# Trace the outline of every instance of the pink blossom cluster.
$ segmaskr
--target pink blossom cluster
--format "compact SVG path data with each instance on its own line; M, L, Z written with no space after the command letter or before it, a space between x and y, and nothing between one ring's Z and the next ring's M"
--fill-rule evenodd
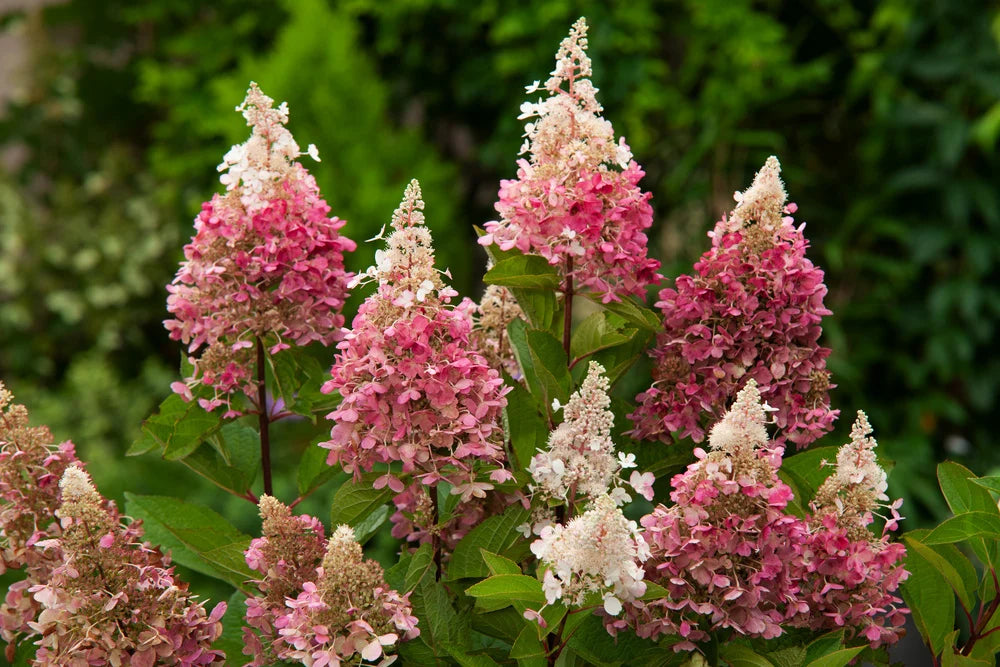
M62 529L56 515L59 504L59 479L70 465L80 465L72 442L67 441L56 445L48 427L30 425L28 412L24 405L12 404L13 396L0 381L0 574L12 569L23 569L26 577L10 585L0 609L0 636L7 644L7 659L12 662L18 636L32 632L29 624L37 618L42 606L29 592L32 585L49 580L53 570L63 561L59 550L39 548L38 543L61 536Z
M392 219L393 231L386 240L387 249L376 252L376 264L359 277L359 281L377 281L377 291L365 300L342 343L331 370L332 379L323 385L323 392L339 392L343 400L328 418L334 421L330 440L320 444L331 451L326 461L358 476L380 464L401 462L401 474L389 471L375 482L376 488L388 487L403 494L407 475L429 487L445 479L465 501L482 496L494 486L478 477L488 470L493 483L511 478L503 467L502 430L499 423L507 389L499 375L470 342L473 302L464 299L458 306L449 305L456 292L444 284L435 266L430 233L425 226L418 182L412 181Z
M316 181L296 159L303 154L285 126L288 119L287 104L273 109L273 100L262 93L253 82L240 108L253 132L245 143L233 147L219 166L227 191L205 203L195 222L196 234L185 248L185 259L169 289L168 310L175 318L164 321L172 339L185 342L191 355L201 351L200 356L192 359L194 374L172 387L187 400L193 399L192 389L201 384L214 390L214 397L198 399L207 410L230 403L229 393L241 390L249 395L256 339L266 340L272 354L289 347L318 341L326 345L338 340L344 320L340 312L348 293L342 254L354 250L356 243L338 234L345 221L329 216L330 208L320 195ZM319 159L314 146L309 147L308 154Z
M696 274L678 276L674 287L661 290L657 306L664 314L664 328L650 354L654 362L652 386L637 396L638 407L630 417L636 438L669 440L674 433L700 442L704 437L704 423L718 418L738 389L750 379L757 381L763 398L776 409L777 442L791 441L802 449L831 429L839 411L831 410L828 391L832 386L825 362L830 350L818 345L821 318L831 312L822 304L826 291L821 270L805 257L807 244L802 226L794 227L792 217L796 204L787 204L778 161L772 155L757 175L750 189L736 194L738 203L731 215L722 219L711 233L712 247L694 266Z
M29 624L36 646L35 665L112 665L127 664L137 667L160 665L198 666L224 664L226 655L210 646L221 634L226 602L219 602L209 615L188 591L187 584L176 579L167 557L141 540L142 530L138 521L124 526L113 502L103 499L81 468L69 466L60 479L61 504L57 512L63 534L39 543L38 547L60 553L62 560L47 580L36 583L29 589L42 608L36 619Z
M549 98L522 104L519 119L532 119L525 125L525 140L521 153L530 152L530 159L519 159L517 179L502 181L496 206L501 220L487 222L480 243L542 255L578 287L602 295L603 302L617 301L627 295L644 296L646 287L661 280L658 261L647 256L647 238L645 232L652 224L651 195L637 187L644 174L623 138L616 144L612 124L601 116L602 108L596 98L597 90L590 80L591 62L587 54L587 23L582 18L577 21L557 52L555 69L544 86ZM530 94L539 89L538 81L526 89Z
M313 517L292 515L288 508L270 496L262 496L260 503L263 537L254 540L246 553L247 565L264 575L256 584L260 594L247 599L247 625L244 629L245 654L252 656L248 666L270 665L279 660L290 660L317 667L383 659L379 664L388 665L396 658L387 652L401 639L412 639L420 634L409 603L409 594L402 595L385 584L382 568L375 561L366 560L350 526L340 526L328 540L324 539L322 525Z
M876 442L871 436L872 429L864 412L859 411L851 432L851 441L839 450L835 472L823 483L811 505L810 534L804 549L798 577L801 581L801 595L808 603L811 613L800 618L799 624L817 631L847 628L849 637L863 635L874 647L894 643L902 636L906 609L901 607L903 601L893 593L909 573L902 567L906 553L902 544L890 541L888 533L898 527L900 499L888 505L885 472L878 466L874 453ZM890 512L881 535L876 537L868 530L877 508L885 508Z
M777 476L783 450L767 440L765 406L752 378L739 393L733 406L713 428L709 437L710 453L696 448L697 461L672 480L674 506L659 506L641 520L652 556L646 563L646 578L663 586L670 595L659 600L631 602L623 619L605 619L611 633L631 625L641 637L681 636L675 650L693 650L714 631L727 629L743 636L771 639L782 634L785 627L807 626L816 630L847 627L850 634L862 634L875 647L896 641L905 611L892 593L906 574L901 568L902 546L873 536L867 527L871 519L850 510L858 501L845 499L840 511L820 501L835 487L843 499L866 498L874 502L873 487L856 478L846 484L829 482L818 493L812 516L802 519L785 511L793 493ZM897 502L887 528L895 527Z

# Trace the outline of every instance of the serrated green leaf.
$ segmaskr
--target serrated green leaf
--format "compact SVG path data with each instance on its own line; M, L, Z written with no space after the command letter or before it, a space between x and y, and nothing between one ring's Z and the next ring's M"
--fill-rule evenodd
M811 449L789 456L782 461L781 471L792 477L802 494L800 501L804 507L813 498L817 490L832 472L834 468L821 465L823 461L836 462L838 447L831 446Z
M656 312L628 297L616 302L602 303L600 295L588 294L587 296L593 301L600 303L602 307L629 322L639 327L654 332L658 331L662 325L661 317Z
M843 629L830 632L819 637L807 645L802 664L807 664L822 657L840 649L844 645L845 632Z
M987 476L985 477L969 477L970 481L990 491L996 492L1000 492L1000 476Z
M654 582L648 580L646 583L646 592L638 599L645 601L655 600L671 596L668 590Z
M210 576L224 580L243 591L247 581L258 576L245 563L244 553L249 546L251 538L234 527L228 520L210 508L167 496L145 496L126 493L126 511L129 515L144 521L146 539L170 551L177 562Z
M360 544L364 545L381 527L394 511L391 505L386 504L377 508L366 517L353 526L356 541Z
M492 576L472 586L465 591L467 595L480 599L504 601L508 604L518 601L541 605L546 603L545 595L542 590L541 582L532 577L519 574L501 574Z
M844 648L827 654L808 663L806 667L844 667L850 663L857 655L863 651L865 647Z
M564 636L568 635L571 621L576 622L573 616L583 616L570 638L568 645L584 659L597 664L623 664L623 659L627 658L625 664L644 664L653 657L660 664L666 663L666 656L672 653L669 649L665 650L648 640L638 638L634 633L621 633L615 638L611 637L605 628L601 618L593 614L582 612L568 616Z
M392 492L387 486L377 490L373 486L374 481L385 473L372 472L363 474L359 480L349 479L340 486L333 497L331 511L331 526L337 526L343 524L354 526L363 520L382 505L389 501L392 496Z
M571 357L575 360L589 356L600 350L618 345L628 340L630 336L622 332L623 326L623 319L603 311L599 311L592 314L583 320L576 328L572 335L571 342Z
M559 289L561 282L558 271L554 266L550 265L546 259L537 255L518 255L499 260L483 277L484 283L509 287L545 290L555 290Z
M520 384L515 384L507 396L507 404L504 410L505 430L519 471L527 470L531 460L536 454L538 450L545 447L549 434L549 429L545 419L536 407L535 400Z
M946 638L954 626L955 598L948 583L935 567L916 551L908 551L904 566L911 574L901 585L901 592L911 612L913 619L925 641L936 656L945 649Z
M403 593L408 592L415 589L419 583L427 577L429 572L433 572L435 566L433 556L433 547L429 544L422 544L412 555L408 563L404 577Z
M489 517L473 529L456 545L447 569L449 581L465 578L482 578L490 575L490 571L482 557L481 549L504 556L515 562L519 561L529 553L528 542L516 528L528 520L528 512L518 504L507 509L502 515Z
M908 550L912 550L918 553L938 571L956 594L966 610L970 612L974 609L976 591L978 583L978 578L974 567L962 553L953 544L944 544L932 547L908 535L903 538Z
M301 458L297 472L297 489L301 496L307 495L316 489L339 476L346 477L339 467L328 465L327 460L329 450L319 446L318 443L327 439L325 432L318 441L311 444L305 449Z
M509 657L513 659L523 659L545 655L546 649L544 645L533 628L529 625L525 625L519 634L510 650Z
M931 531L923 541L926 545L948 544L981 537L993 540L1000 539L1000 517L993 513L978 511L969 511L947 519Z
M940 487L947 503L954 514L958 515L973 510L1000 515L1000 511L989 492L984 488L974 483L977 476L964 466L950 461L940 463L937 469L937 475ZM977 557L984 563L997 564L997 545L990 540L976 538L971 541L970 545Z
M223 650L227 659L226 664L242 664L244 657L242 651L245 645L242 635L246 610L245 602L247 597L243 592L236 590L227 601L227 609L221 620L222 624L222 634L212 645L212 649Z
M526 622L519 612L509 606L496 611L485 613L476 613L472 615L471 623L473 628L479 632L489 636L503 641L509 644L513 643Z
M600 349L593 354L590 359L599 363L605 367L605 374L612 384L616 383L646 351L649 342L653 335L650 331L640 329L625 329L624 334L624 341L618 344Z
M719 650L720 656L726 663L732 667L774 667L772 662L742 644L732 643L723 643Z
M213 448L201 447L181 460L184 465L221 488L237 496L242 496L249 490L259 471L261 458L258 431L236 422L227 424L211 439L215 441Z
M130 448L128 454L135 455L147 452L158 447L162 450L163 457L168 460L176 460L184 458L196 450L204 440L221 427L221 418L215 413L206 412L194 401L187 403L178 394L172 394L162 402L157 412L144 422L142 428L142 435Z
M480 548L480 552L492 575L503 574L522 574L521 568L513 561L507 558Z

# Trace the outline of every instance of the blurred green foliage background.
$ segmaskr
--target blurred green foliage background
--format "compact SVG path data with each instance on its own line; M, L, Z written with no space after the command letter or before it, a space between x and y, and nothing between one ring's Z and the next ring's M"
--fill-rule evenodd
M309 165L335 214L350 221L344 232L359 242L379 232L411 177L420 178L441 266L450 266L460 292L477 297L485 255L474 244L473 226L491 218L499 179L513 177L522 126L516 119L526 83L547 77L558 44L578 15L589 17L595 81L609 118L645 168L657 217L650 243L671 277L687 269L708 244L705 234L770 153L777 154L812 243L811 258L827 270L831 316L825 328L842 416L837 445L858 408L868 410L885 456L896 461L891 493L907 497L907 515L921 523L945 512L933 478L933 462L951 456L983 474L1000 465L996 419L1000 364L995 342L1000 330L1000 9L987 0L635 0L619 3L572 1L346 0L146 0L17 0L0 11L0 377L59 438L73 438L103 491L120 500L122 490L190 495L196 482L152 459L122 459L145 416L168 394L181 348L162 329L166 292L200 204L220 188L215 168L230 145L248 136L243 120L234 110L251 79L291 109L290 127L300 144L316 143L323 162ZM349 260L354 271L370 264L374 248L363 246Z

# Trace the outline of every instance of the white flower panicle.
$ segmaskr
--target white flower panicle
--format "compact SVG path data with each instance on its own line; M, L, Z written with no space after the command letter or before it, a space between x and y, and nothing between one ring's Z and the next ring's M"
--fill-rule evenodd
M743 192L734 192L734 200L738 202L729 220L730 231L737 231L754 223L763 230L775 233L782 225L783 211L788 196L780 178L781 166L776 156L770 156L762 167L757 173L751 186Z
M767 447L768 437L765 425L767 421L766 414L766 407L761 398L756 381L751 378L738 393L735 401L729 410L712 428L709 435L709 446L712 451L720 451L730 455L742 454Z
M573 26L569 34L562 42L556 55L556 65L544 87L550 97L522 104L519 120L534 119L526 123L524 136L526 140L521 153L531 152L531 167L546 169L559 165L598 171L602 164L614 164L624 168L633 157L624 139L616 144L612 124L599 115L603 110L596 97L597 90L588 77L592 74L591 62L586 53L588 27L584 18L580 18ZM537 83L525 88L530 93L537 91Z
M60 488L64 501L74 501L92 498L101 499L101 497L87 474L75 464L66 469L59 482Z
M873 431L866 414L859 410L851 432L851 441L840 448L837 455L836 471L833 476L838 484L842 487L852 486L868 493L875 499L884 501L889 499L886 493L888 487L886 473L878 464L874 450L877 445L876 440L870 436Z
M277 108L273 107L273 99L264 94L255 82L251 82L245 100L236 110L241 112L252 130L251 137L244 143L232 146L216 169L222 173L220 180L230 192L236 190L240 201L249 213L264 208L280 194L276 191L290 177L294 162L299 156L307 154L319 161L318 150L313 144L303 153L286 127L289 113L287 103L283 103Z
M434 295L446 302L458 293L445 285L434 265L435 258L431 234L425 225L424 206L419 182L414 178L406 187L401 203L392 216L391 226L394 231L385 239L386 248L375 252L375 265L356 276L348 286L352 288L360 284L374 282L381 286L390 286L394 305L407 308L416 303L422 303Z
M609 380L604 374L605 369L598 363L591 360L586 378L564 407L564 421L550 434L547 451L541 451L533 457L528 469L535 483L530 487L547 498L565 499L571 490L592 499L609 492L619 505L631 499L620 486L622 480L617 476L625 468L634 467L634 458L617 454L611 436L615 415L610 411ZM651 494L652 475L634 473L631 483L635 490L645 495Z
M636 523L627 519L609 495L597 497L588 511L570 521L566 526L558 525L544 527L539 538L532 543L531 550L546 567L543 582L547 603L552 604L561 599L568 605L582 606L589 593L601 595L605 612L615 616L622 611L622 602L633 601L645 593L646 587L642 565L650 556L650 551Z

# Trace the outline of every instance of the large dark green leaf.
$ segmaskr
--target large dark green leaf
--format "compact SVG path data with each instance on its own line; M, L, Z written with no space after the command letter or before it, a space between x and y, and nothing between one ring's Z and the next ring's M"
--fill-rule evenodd
M249 546L251 538L237 529L225 518L210 508L171 497L161 496L145 496L126 493L126 512L133 517L143 519L146 539L170 551L177 562L210 576L224 580L243 591L247 581L258 576L246 565L244 553Z
M515 562L519 561L528 554L528 542L516 528L528 520L528 512L519 505L514 505L501 515L489 517L473 529L457 544L447 568L448 580L468 578L482 578L490 575L490 570L482 556L482 550L504 556Z
M225 425L208 440L214 447L200 447L191 454L180 460L184 465L213 483L235 495L242 496L251 486L259 472L261 456L258 432L252 428L233 422Z
M546 420L536 407L536 403L531 394L520 385L516 383L507 395L507 403L503 415L506 434L509 440L518 471L525 471L538 450L545 447L549 434L549 429Z
M1000 517L994 513L978 511L970 511L947 519L934 529L924 538L923 542L928 545L948 544L978 538L985 538L989 540L1000 540Z
M162 450L163 457L169 460L182 459L195 451L206 438L220 428L221 422L219 415L214 412L208 413L194 401L186 403L178 394L172 394L160 404L158 411L143 423L142 434L128 450L127 455L138 455L152 450L158 447Z
M946 647L946 639L954 625L955 597L948 583L935 567L916 551L908 551L904 567L910 572L908 579L901 584L901 591L917 627L925 641L936 655L946 649L950 650L950 645Z

